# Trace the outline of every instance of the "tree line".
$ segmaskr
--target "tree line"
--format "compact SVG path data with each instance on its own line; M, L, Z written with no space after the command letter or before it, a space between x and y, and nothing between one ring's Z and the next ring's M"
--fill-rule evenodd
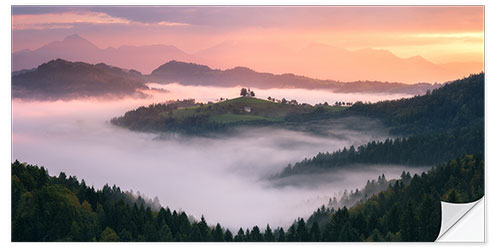
M356 103L351 107L343 111L335 113L327 112L312 112L304 116L288 117L293 120L312 119L324 119L343 116L358 115L382 120L390 128L390 132L399 137L382 141L373 141L355 148L353 144L349 149L345 148L331 153L319 153L313 157L294 164L289 164L277 177L283 177L295 174L306 173L358 164L399 164L419 166L427 166L445 162L462 155L480 153L484 152L484 73L480 73L458 80L451 82L422 96L390 101L384 101L371 104Z
M482 154L466 155L437 166L425 173L411 177L408 173L402 174L402 178L391 184L386 190L372 196L367 200L348 209L345 207L336 209L323 207L312 214L307 221L307 225L320 224L321 238L325 241L434 241L439 234L441 218L441 210L440 201L444 201L458 203L475 201L484 196L484 158Z
M287 229L280 227L273 229L268 225L262 230L257 226L245 230L241 228L235 234L218 223L214 226L209 226L203 217L198 221L192 219L184 212L161 207L157 212L146 204L135 201L117 187L104 186L102 190L96 190L73 177L68 178L62 174L57 177L49 175L45 168L14 161L11 165L12 205L12 241L204 241L246 242L275 241L433 241L439 232L440 220L440 200L452 202L469 202L478 199L484 195L484 160L482 154L464 156L438 166L420 176L416 175L403 174L401 179L389 184L387 190L373 195L365 201L349 209L344 207L336 209L323 207L315 212L306 220L299 218Z
M357 147L352 146L348 149L345 147L334 152L318 153L315 157L305 159L292 165L290 164L281 171L276 177L284 177L296 174L314 173L330 169L348 167L362 167L367 164L396 164L414 166L429 166L440 163L446 162L452 159L465 154L474 154L484 152L484 127L475 126L456 130L446 133L440 133L432 135L415 135L407 137L398 137L394 139L389 138L384 141L373 141Z
M371 104L366 104L359 102L355 103L352 107L345 111L346 114L358 115L380 119L389 127L392 134L397 135L432 134L439 132L444 132L465 127L479 126L484 126L484 73L472 74L468 77L448 83L441 87L428 92L424 95L418 95L411 98L404 98L399 100L383 101Z

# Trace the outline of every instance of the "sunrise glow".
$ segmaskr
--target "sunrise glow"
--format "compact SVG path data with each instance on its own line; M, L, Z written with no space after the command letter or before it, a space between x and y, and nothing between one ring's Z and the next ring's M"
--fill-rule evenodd
M483 6L434 6L404 7L376 6L356 7L342 6L314 7L166 7L117 7L113 8L99 7L14 7L12 19L13 39L13 51L33 50L72 34L78 34L102 49L126 46L171 45L193 56L190 61L222 69L245 66L261 72L280 73L293 73L323 79L346 80L384 80L411 83L422 81L443 81L483 71L484 43ZM381 62L360 52L372 49L382 54L386 52L403 59L422 58L413 68L425 68L432 64L445 69L446 73L425 73L430 77L424 78L406 73L399 76L384 77L375 72L358 75L357 70L336 68L344 63L331 59L339 56L339 49L352 52L348 57L357 54L361 63L355 65L364 72ZM144 73L148 73L159 65L162 59L158 58L135 68ZM388 67L392 67L396 71L405 71L404 64L388 62L387 59L379 58ZM114 65L124 67L137 67L132 65ZM323 51L318 51L319 46L323 46Z

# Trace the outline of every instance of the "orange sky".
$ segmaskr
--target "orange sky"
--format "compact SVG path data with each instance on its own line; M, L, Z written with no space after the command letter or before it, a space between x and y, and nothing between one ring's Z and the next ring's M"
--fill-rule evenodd
M13 50L35 49L51 41L60 40L70 34L77 33L102 48L134 45L170 44L192 54L217 45L232 43L238 55L240 50L255 50L253 57L251 66L266 69L258 66L274 60L268 57L280 56L275 52L301 51L312 44L321 44L346 49L352 51L367 48L387 50L402 58L420 56L435 64L445 64L451 67L462 67L474 64L475 68L482 68L484 49L484 10L482 6L437 6L419 7L405 6L401 7L381 6L364 7L362 6L298 7L98 7L13 7L12 23L13 35ZM212 66L224 67L237 66L238 62L226 58L224 64L215 64Z

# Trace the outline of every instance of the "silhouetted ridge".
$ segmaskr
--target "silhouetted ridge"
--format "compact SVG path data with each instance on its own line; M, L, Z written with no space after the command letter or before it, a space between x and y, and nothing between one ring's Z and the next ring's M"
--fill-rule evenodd
M189 63L181 62L174 60L172 60L162 65L156 69L150 74L153 76L158 76L170 74L177 75L189 74L204 73L213 71L212 69L207 66L193 63Z
M12 89L13 97L18 98L46 100L67 99L93 97L116 97L133 96L140 97L145 95L137 89L146 89L142 75L136 71L128 71L101 63L95 65L81 62L71 62L60 59L56 59L40 65L35 70L23 72L12 76Z
M184 85L194 85L232 87L243 85L249 87L253 87L266 89L271 88L292 88L315 89L323 89L338 92L380 92L393 93L424 94L427 90L436 88L440 86L427 83L423 83L416 85L412 85L394 82L366 81L342 82L331 80L322 80L310 78L289 73L279 75L268 73L257 72L252 69L245 67L237 67L225 70L213 69L207 66L193 63L180 62L174 60L166 63L154 70L150 76L150 80L165 83L177 82Z

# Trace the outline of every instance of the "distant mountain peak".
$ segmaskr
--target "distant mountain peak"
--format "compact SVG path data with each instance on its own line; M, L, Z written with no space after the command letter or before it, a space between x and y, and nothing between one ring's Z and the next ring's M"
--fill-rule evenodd
M364 48L360 49L354 51L356 52L361 53L371 54L373 55L375 54L387 56L393 57L397 57L395 54L390 51L386 49L370 48Z
M100 48L90 41L78 34L68 34L68 36L49 43L32 51L25 50L12 53L12 71L17 71L23 69L30 69L56 58L61 58L66 60L93 63L105 62L106 64L128 69L135 69L141 72L149 73L159 65L169 59L173 59L185 61L196 61L195 57L187 53L172 45L148 45L140 46L126 45L115 48L111 47L104 49Z
M81 49L98 49L97 46L88 40L82 37L77 34L73 34L71 35L66 37L61 41L54 42L47 45L45 46L59 46L62 44L68 46L77 46Z
M418 62L429 63L433 63L429 61L423 57L419 55L415 56L413 56L406 59L409 60L410 60Z
M66 36L63 40L63 41L78 40L83 40L88 41L77 34L71 34L73 35Z

